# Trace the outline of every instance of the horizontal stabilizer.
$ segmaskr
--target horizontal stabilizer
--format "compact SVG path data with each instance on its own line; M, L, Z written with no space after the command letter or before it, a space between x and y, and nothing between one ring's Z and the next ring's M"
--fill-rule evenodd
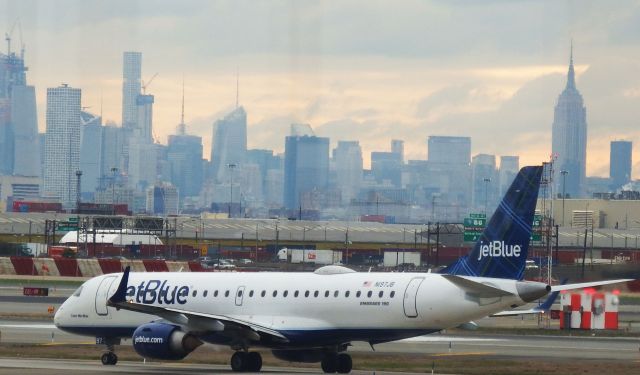
M551 292L559 291L579 289L591 287L596 287L606 285L621 283L629 282L630 281L634 281L634 279L619 279L615 280L607 280L592 282L581 283L561 285L556 285L551 287Z
M488 298L495 297L510 296L514 295L514 294L492 286L470 280L460 276L452 275L448 274L444 274L441 276L467 292L475 295L481 298Z

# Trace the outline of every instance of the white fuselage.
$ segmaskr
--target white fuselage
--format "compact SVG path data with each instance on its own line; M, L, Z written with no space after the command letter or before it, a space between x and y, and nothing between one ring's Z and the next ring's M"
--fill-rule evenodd
M468 278L511 292L513 296L487 298L476 298L438 274L426 273L353 273L326 275L311 273L130 273L126 299L141 303L176 308L192 312L229 317L277 330L290 339L290 345L310 347L347 343L353 341L383 342L419 335L452 327L525 303L518 295L515 280L480 278ZM85 335L108 337L129 337L135 328L160 317L106 307L106 301L116 290L122 274L109 274L90 279L83 285L79 296L71 296L56 313L54 322L61 329ZM215 336L208 341L216 342Z

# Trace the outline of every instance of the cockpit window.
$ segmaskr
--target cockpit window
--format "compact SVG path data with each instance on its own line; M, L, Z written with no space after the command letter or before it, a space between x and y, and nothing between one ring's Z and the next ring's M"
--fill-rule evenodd
M83 286L80 286L73 294L74 297L78 297L80 296L83 289Z

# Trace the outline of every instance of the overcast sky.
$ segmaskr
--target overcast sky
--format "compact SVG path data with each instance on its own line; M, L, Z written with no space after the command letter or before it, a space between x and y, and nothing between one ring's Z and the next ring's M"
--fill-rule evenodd
M0 0L1 29L9 30L18 18L26 51L29 84L36 85L41 132L45 129L46 88L65 83L83 90L83 105L99 115L101 106L105 120L121 122L122 51L133 50L143 52L143 81L159 73L146 91L155 95L154 132L164 144L180 119L181 84L184 74L186 95L185 118L189 132L202 136L207 159L210 151L212 122L235 107L237 70L240 77L240 103L248 111L249 147L282 150L290 122L310 123L318 135L330 137L333 145L339 140L360 140L367 166L371 150L388 151L391 138L404 139L408 159L426 159L426 140L429 135L466 135L472 137L472 154L521 155L521 164L538 163L549 158L554 104L565 85L570 43L573 37L578 88L586 101L588 130L588 175L608 176L609 142L615 139L634 140L634 178L640 177L640 1L516 1L512 0L372 1L106 1L82 0L48 1ZM20 44L20 29L13 30L14 47Z

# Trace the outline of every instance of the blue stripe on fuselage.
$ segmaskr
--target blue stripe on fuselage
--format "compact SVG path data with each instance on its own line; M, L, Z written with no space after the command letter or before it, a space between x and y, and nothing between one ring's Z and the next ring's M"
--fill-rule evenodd
M340 329L292 329L278 330L290 341L286 343L268 340L263 340L255 344L259 346L280 348L287 347L305 348L310 347L318 347L342 344L354 341L361 341L370 342L374 344L398 340L438 332L440 329L389 329L367 328L344 328ZM67 332L87 336L119 338L130 338L137 327L113 326L67 326L59 329ZM225 345L231 344L232 339L221 333L212 333L200 337L203 341L214 344Z

